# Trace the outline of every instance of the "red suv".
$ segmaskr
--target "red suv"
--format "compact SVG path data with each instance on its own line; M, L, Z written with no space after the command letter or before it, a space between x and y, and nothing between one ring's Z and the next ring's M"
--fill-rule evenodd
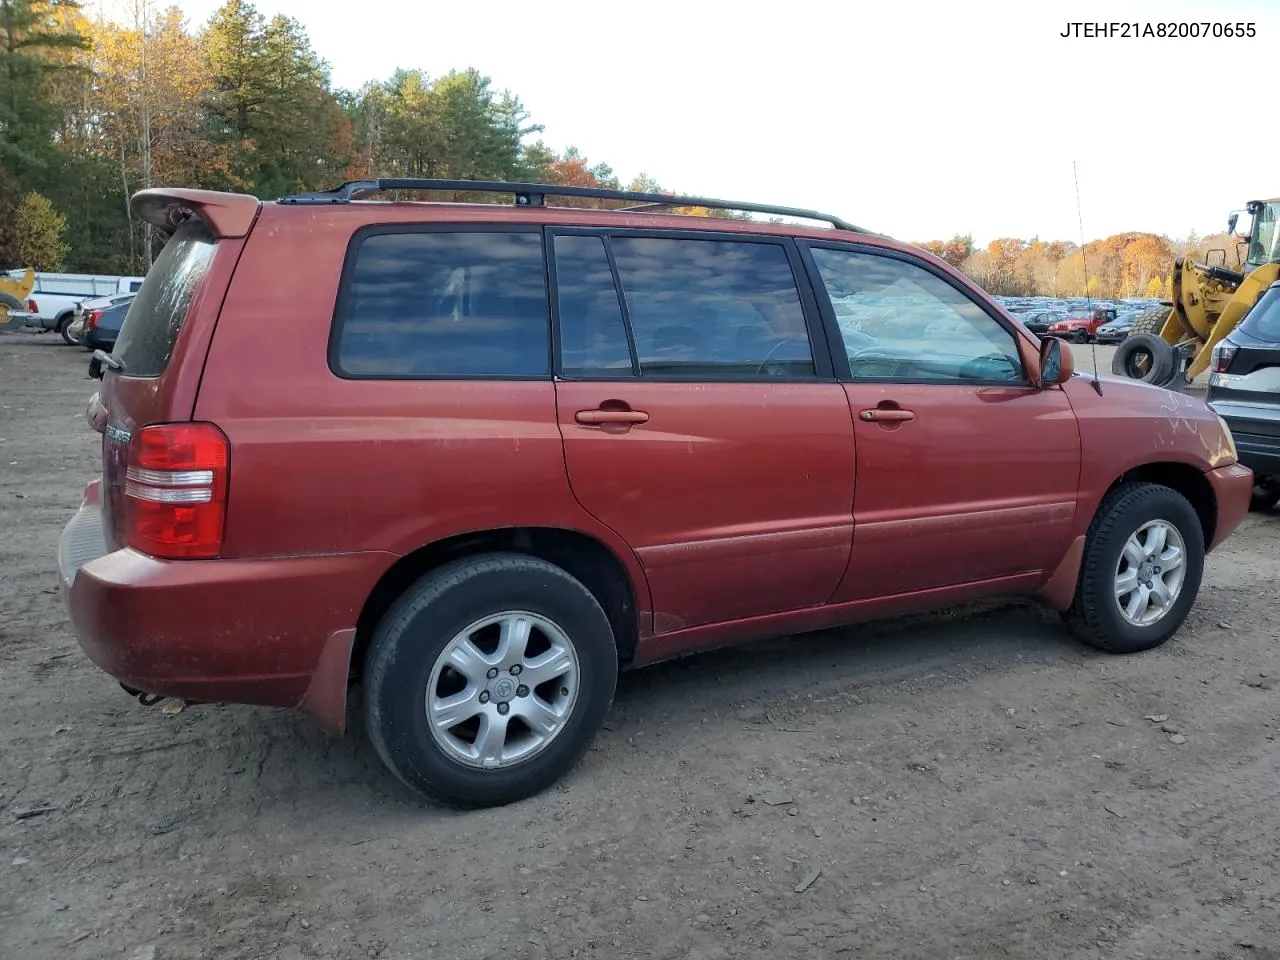
M418 792L464 806L503 803L533 794L569 771L607 714L619 670L723 645L1005 594L1028 594L1061 611L1086 642L1120 653L1155 647L1179 629L1199 589L1204 558L1246 514L1253 484L1222 421L1201 401L1132 381L1074 377L1069 348L1052 337L1041 344L980 289L936 257L821 214L749 204L530 184L376 181L271 202L214 192L155 189L134 196L136 215L173 233L127 315L113 354L94 354L102 385L87 414L103 435L103 470L61 538L58 564L73 625L88 656L134 693L298 707L335 731L344 728L349 684L360 682L368 730L387 766ZM357 201L376 189L488 191L515 198L515 204ZM809 228L655 212L676 203L828 220ZM544 201L561 195L594 197L633 209L563 209Z
M1062 337L1080 343L1087 343L1095 338L1099 328L1117 318L1117 312L1114 308L1088 307L1081 307L1072 310L1067 317L1049 324L1047 331L1049 335Z

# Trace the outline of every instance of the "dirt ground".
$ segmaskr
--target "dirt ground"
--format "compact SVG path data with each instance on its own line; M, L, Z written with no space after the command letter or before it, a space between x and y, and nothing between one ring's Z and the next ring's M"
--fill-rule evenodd
M507 808L462 814L422 805L397 784L359 737L334 740L288 711L200 705L173 716L137 705L78 651L56 592L55 542L97 463L97 438L84 424L86 354L49 336L0 335L0 958L71 958L613 958L874 957L895 958L1280 958L1280 753L1275 742L1280 721L1280 513L1251 517L1208 562L1204 589L1186 627L1162 649L1126 659L1081 647L1051 614L1019 601L759 644L625 675L609 724L583 762L556 790Z

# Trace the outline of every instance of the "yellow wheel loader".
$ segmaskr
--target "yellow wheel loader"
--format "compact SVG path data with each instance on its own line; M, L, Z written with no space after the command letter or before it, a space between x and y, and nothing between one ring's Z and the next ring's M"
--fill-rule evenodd
M0 331L20 328L25 322L24 312L26 308L27 299L35 283L35 270L28 268L22 276L0 275Z
M1280 198L1249 202L1246 209L1253 219L1239 271L1226 267L1226 251L1221 251L1223 264L1200 263L1184 257L1175 261L1172 279L1172 302L1146 312L1133 323L1129 337L1118 347L1111 366L1114 374L1180 390L1206 370L1210 364L1212 348L1232 331L1272 283L1280 277ZM1238 212L1229 217L1228 232L1236 235Z

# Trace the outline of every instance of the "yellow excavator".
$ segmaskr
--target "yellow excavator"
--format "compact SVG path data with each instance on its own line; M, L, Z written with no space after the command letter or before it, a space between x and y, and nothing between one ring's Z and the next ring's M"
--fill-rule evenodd
M35 269L28 268L19 278L9 275L0 275L0 331L16 329L24 325L25 319L23 312L26 308L27 299L35 283Z
M1117 348L1112 365L1113 374L1181 390L1209 367L1213 346L1229 334L1250 310L1268 287L1280 278L1280 198L1250 202L1245 208L1253 221L1247 235L1237 233L1240 212L1230 214L1227 230L1246 246L1244 256L1238 256L1239 270L1226 267L1226 250L1209 251L1222 254L1222 264L1200 263L1188 258L1176 259L1172 276L1172 302L1146 312L1132 324L1130 336Z

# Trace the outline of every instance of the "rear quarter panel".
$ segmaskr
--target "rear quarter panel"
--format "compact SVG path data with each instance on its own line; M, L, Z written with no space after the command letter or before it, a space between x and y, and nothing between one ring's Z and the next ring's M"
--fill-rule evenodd
M557 421L553 380L346 380L328 369L327 347L344 256L353 233L373 220L367 207L278 207L267 203L247 241L213 336L194 416L217 424L231 441L231 475L223 556L245 558L381 551L398 556L453 535L512 526L556 527L591 534L610 548L631 574L644 624L650 603L638 563L626 544L584 512L570 493ZM387 206L378 211L378 222L412 222L415 209Z

